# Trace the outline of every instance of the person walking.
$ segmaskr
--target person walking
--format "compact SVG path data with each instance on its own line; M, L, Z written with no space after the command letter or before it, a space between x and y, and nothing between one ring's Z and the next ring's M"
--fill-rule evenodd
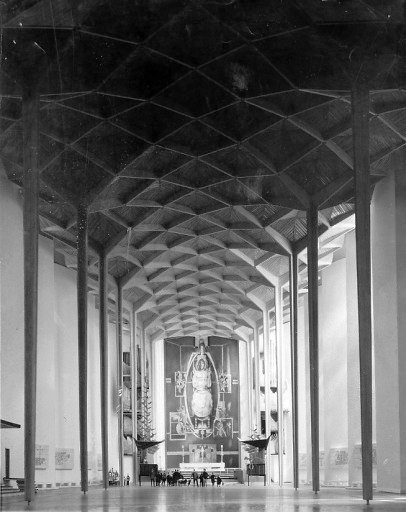
M181 476L179 471L176 469L173 474L173 482L175 486L178 486L178 484L180 477Z
M198 474L195 469L193 469L192 476L193 482L193 486L197 485L198 487L199 485L199 478Z
M161 482L161 479L162 475L158 470L156 477L156 486L160 486Z
M203 485L206 486L207 486L207 479L209 478L209 474L207 473L206 469L204 469L203 474Z
M151 486L155 486L156 484L156 473L154 468L152 468L150 474L150 476Z

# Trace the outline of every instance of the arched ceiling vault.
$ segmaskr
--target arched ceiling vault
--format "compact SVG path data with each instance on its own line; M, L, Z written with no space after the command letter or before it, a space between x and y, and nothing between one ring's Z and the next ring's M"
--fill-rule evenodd
M342 222L353 214L354 182L350 91L358 82L371 88L370 121L370 154L372 184L392 169L401 166L406 150L404 14L402 2L394 0L381 5L371 1L340 2L259 0L211 1L203 0L91 0L7 2L2 11L0 160L9 178L21 187L23 175L21 101L22 87L27 76L39 81L40 103L39 153L41 233L54 238L58 263L76 265L76 210L79 203L87 204L89 215L89 270L91 286L97 287L98 255L108 254L111 292L118 282L123 289L125 301L131 302L154 339L176 335L214 334L246 337L261 317L264 304L273 301L272 284L286 283L288 255L293 251L301 253L302 271L306 263L306 210L312 201L319 205L319 231L322 238L321 266L328 264L348 226Z

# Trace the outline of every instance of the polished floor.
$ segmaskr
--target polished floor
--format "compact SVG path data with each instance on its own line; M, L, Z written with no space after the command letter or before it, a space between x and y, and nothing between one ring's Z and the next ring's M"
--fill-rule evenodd
M368 505L362 500L360 491L324 489L316 496L306 487L297 492L291 489L268 488L258 485L248 487L237 483L221 487L193 488L194 487L177 488L125 487L120 489L114 488L105 491L101 489L92 488L84 497L78 489L39 491L34 502L28 508L22 495L7 496L2 499L2 510L69 511L78 511L95 512L100 511L171 512L336 512L351 512L366 511L377 512L406 511L406 496L377 493L374 500Z

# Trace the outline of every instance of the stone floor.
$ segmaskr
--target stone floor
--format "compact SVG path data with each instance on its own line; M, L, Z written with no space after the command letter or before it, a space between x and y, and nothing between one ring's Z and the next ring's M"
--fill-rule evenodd
M258 484L249 487L237 484L231 484L219 488L215 487L199 488L188 487L152 488L147 486L139 487L112 488L107 490L92 488L84 497L78 489L68 489L39 491L34 502L30 504L29 510L44 511L72 511L105 512L124 511L147 512L296 512L351 512L364 511L377 512L406 511L406 496L378 493L368 507L362 499L360 491L337 489L323 489L317 496L307 487L296 492L292 489L266 488ZM7 511L27 510L26 504L22 495L3 497L1 509Z

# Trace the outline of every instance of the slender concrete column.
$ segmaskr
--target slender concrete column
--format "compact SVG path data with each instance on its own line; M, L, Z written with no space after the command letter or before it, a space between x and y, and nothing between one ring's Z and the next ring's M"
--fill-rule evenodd
M248 418L249 426L249 431L251 432L253 427L252 423L255 417L253 410L253 388L252 365L252 354L251 350L252 346L252 342L249 338L246 342L246 352L247 374L248 398L248 406L249 420Z
M254 360L255 382L255 416L256 426L258 434L261 434L261 422L260 399L260 366L259 343L259 336L258 327L254 327Z
M290 257L289 277L290 285L290 318L291 340L291 371L292 403L292 433L293 455L293 485L296 490L299 486L299 480L298 431L298 265L297 254L293 253Z
M102 469L103 485L105 489L108 489L109 483L108 444L108 424L109 420L108 415L108 299L107 272L108 268L106 256L103 251L99 257L99 299L100 303L99 312L100 338L100 368L101 414L101 437L102 459Z
M309 354L310 350L308 341L309 339L309 298L308 293L303 296L303 341L302 360L304 364L299 367L303 372L303 377L302 384L304 384L301 390L302 392L302 399L301 404L304 404L305 431L306 447L305 449L306 453L306 483L310 484L312 479L312 456L311 458L312 448L311 419L311 408L310 399L311 395L310 382L310 365L305 363L310 360Z
M141 349L140 353L141 361L141 403L144 404L146 403L146 388L145 390L146 382L146 347L145 332L142 322L141 325L141 338L140 343ZM141 436L145 436L146 432L144 426L142 429ZM145 405L141 405L142 409L141 413L144 414L145 410Z
M157 418L156 409L157 405L156 394L157 388L155 384L156 370L157 366L156 355L155 351L156 343L152 341L150 347L151 347L150 358L150 372L149 389L151 404L151 420L156 432L156 422ZM156 451L153 455L153 463L157 463L157 454Z
M122 294L122 287L118 282L117 287L117 364L117 375L119 396L118 417L118 445L119 467L120 486L124 485L123 484L123 407L123 344L122 340L123 332L123 317Z
M307 229L308 245L307 249L308 265L308 275L309 341L310 379L311 432L312 456L312 483L314 492L320 491L319 462L319 382L318 327L318 213L317 206L312 203L307 213Z
M362 450L363 498L368 502L373 498L372 483L372 338L371 315L371 292L370 219L370 200L371 196L369 162L369 90L365 88L357 88L352 91L352 113L355 183L356 251L357 261L358 309L360 361L361 428Z
M263 311L263 327L264 333L263 337L264 345L264 377L265 399L265 434L267 438L271 432L271 409L270 368L270 333L269 312L266 307ZM270 450L268 448L266 458L266 477L267 485L269 485L271 481L271 457Z
M239 385L238 398L240 403L239 414L240 435L244 439L248 438L252 430L251 404L250 397L252 386L250 385L249 370L249 340L240 340L238 342L239 366ZM239 443L238 451L239 465L244 471L245 463L244 465L245 446L243 443Z
M131 379L132 387L131 391L132 409L132 421L133 443L133 455L132 459L133 473L133 486L137 485L138 479L138 450L135 442L137 439L137 375L137 356L136 333L136 314L133 309L131 316L130 326L131 332Z
M284 462L283 458L284 436L283 407L283 316L282 293L282 289L279 285L275 287L275 318L276 350L277 378L277 399L278 421L278 451L279 473L279 486L282 486L284 481Z
M165 412L166 408L165 391L165 355L164 340L161 338L151 342L151 351L153 355L153 365L150 376L153 394L152 404L153 416L153 423L155 431L155 439L159 441L164 440L164 442L158 445L158 449L155 456L155 460L159 467L165 466L166 460L165 422ZM185 462L189 462L188 447L185 445Z
M240 345L239 349L240 353L239 362L240 367L239 369L240 373L245 372L246 374L246 383L247 393L245 394L247 406L246 411L247 420L248 430L247 434L249 434L252 429L251 420L252 422L252 385L250 369L250 339L246 340L240 340ZM240 411L240 415L244 413L241 407ZM245 361L245 368L242 366ZM241 348L244 347L244 349Z
M39 228L38 205L39 180L38 165L39 115L39 96L36 89L26 86L23 88L22 113L24 151L23 155L24 173L23 183L24 189L23 223L24 227L24 307L25 383L24 411L25 431L25 457L24 466L25 488L25 498L29 503L34 499L36 415L36 391L37 357L38 305L38 232Z
M79 417L80 439L80 456L81 478L81 489L85 494L88 489L88 458L87 435L87 298L88 288L87 284L88 280L87 269L88 263L87 253L88 231L87 207L83 204L78 206L77 215L78 237L78 248L77 257L78 261L77 280L78 329L78 349L79 371Z

